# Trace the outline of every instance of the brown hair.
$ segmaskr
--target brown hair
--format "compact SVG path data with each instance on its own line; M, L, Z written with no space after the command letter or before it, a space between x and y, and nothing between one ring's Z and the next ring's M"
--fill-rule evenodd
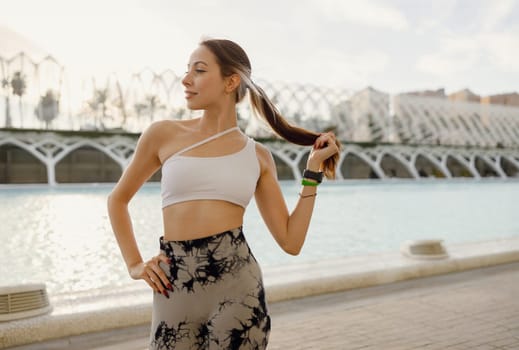
M203 41L199 44L206 47L215 55L223 76L225 77L235 74L239 74L241 78L241 83L236 92L236 102L240 102L245 96L248 88L250 93L251 104L255 112L265 119L271 127L279 136L292 143L306 146L313 145L320 134L295 126L289 124L282 116L263 90L251 80L251 64L244 50L237 44L232 41L223 39L208 39ZM335 178L335 172L339 157L338 153L333 156L325 160L323 164L325 176L328 178ZM341 149L340 143L336 141L337 146Z

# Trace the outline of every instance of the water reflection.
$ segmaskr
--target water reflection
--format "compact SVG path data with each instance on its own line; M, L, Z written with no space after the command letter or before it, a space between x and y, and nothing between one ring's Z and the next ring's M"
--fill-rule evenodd
M292 257L283 253L268 232L252 201L245 219L245 233L256 257L263 266L295 263L392 250L396 251L404 240L431 238L444 239L447 244L470 241L486 240L501 237L519 236L519 223L516 219L519 203L515 200L519 195L519 182L501 181L493 182L364 183L335 185L326 184L320 188L309 236L300 256ZM1 229L0 284L5 285L36 281L45 281L51 293L75 291L101 287L115 288L133 282L129 277L108 221L106 210L106 196L112 186L63 186L53 190L49 187L1 189L0 214ZM145 258L157 253L162 228L159 187L151 184L140 190L130 207L138 243ZM290 209L295 204L299 187L291 183L286 183L282 186Z

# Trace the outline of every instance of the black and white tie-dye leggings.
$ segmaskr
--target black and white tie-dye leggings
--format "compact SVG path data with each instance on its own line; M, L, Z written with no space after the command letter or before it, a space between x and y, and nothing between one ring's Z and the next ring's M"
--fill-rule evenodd
M183 241L167 241L160 237L160 251L171 260L171 264L160 263L161 268L165 271L173 288L173 292L169 291L169 299L159 293L153 293L153 309L150 342L150 349L198 350L203 349L266 349L270 329L270 319L266 303L261 271L246 241L241 228L231 230L205 238Z

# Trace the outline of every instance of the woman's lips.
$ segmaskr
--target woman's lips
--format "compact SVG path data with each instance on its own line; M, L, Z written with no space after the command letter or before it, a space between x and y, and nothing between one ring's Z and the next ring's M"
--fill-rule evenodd
M188 99L189 99L196 95L196 93L194 92L189 91L185 91L185 98Z

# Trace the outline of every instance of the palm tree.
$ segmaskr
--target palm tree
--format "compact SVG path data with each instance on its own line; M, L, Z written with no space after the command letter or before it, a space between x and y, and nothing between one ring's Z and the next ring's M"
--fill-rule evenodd
M49 89L44 96L41 96L38 104L35 110L35 114L37 118L45 123L45 128L48 129L51 122L58 116L59 112L59 101L52 90Z
M122 124L123 128L126 127L127 119L127 115L125 103L125 98L120 84L118 80L116 85L117 89L118 97L115 102L114 104L121 112L123 119Z
M142 103L138 103L134 104L134 109L137 115L137 118L140 119L142 115L142 112L146 110L147 109L147 105Z
M14 95L17 95L19 98L19 105L20 117L21 127L23 127L23 114L22 97L25 93L26 89L26 79L25 75L21 72L20 71L16 71L13 76L11 83L12 90Z
M10 84L9 79L5 78L3 79L2 80L2 87L5 91L5 127L8 128L12 127L12 123L10 111L10 104L9 93L10 95L9 88Z
M150 122L154 122L154 115L157 110L161 109L165 109L167 107L163 104L161 104L159 97L155 95L147 95L145 99L146 103L146 106L150 116Z
M90 109L94 112L95 122L95 127L98 128L99 115L98 111L101 106L101 115L103 120L99 123L104 127L103 121L107 116L108 89L104 89L98 89L94 90L94 95L92 99L88 103Z
M140 103L135 103L133 107L135 111L136 115L137 124L140 125L142 124L141 120L143 112L145 112L147 108L147 105L139 102Z

